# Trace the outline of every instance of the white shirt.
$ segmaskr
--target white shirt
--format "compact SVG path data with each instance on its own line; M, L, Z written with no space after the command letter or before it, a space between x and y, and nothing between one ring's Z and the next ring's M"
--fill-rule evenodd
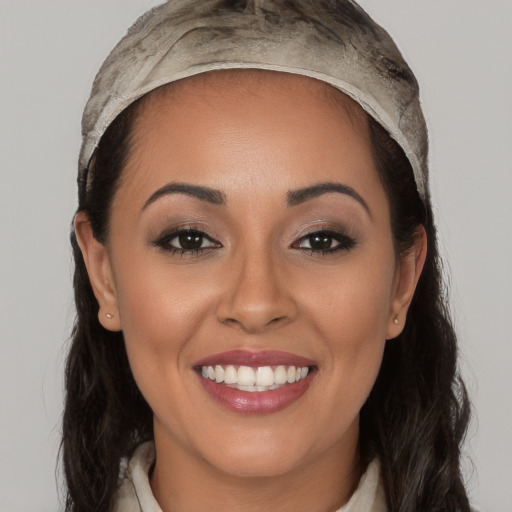
M128 465L123 482L118 492L113 512L163 512L153 495L149 482L148 474L155 461L155 449L152 441L141 445L137 448ZM347 504L346 504L336 512L387 512L384 489L380 476L380 467L378 461L374 460L360 479L359 485Z

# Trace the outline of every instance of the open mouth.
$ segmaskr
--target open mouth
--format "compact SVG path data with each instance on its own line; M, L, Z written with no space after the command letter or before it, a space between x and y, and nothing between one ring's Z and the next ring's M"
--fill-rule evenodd
M273 350L255 351L236 349L208 356L196 362L193 367L202 387L211 398L222 406L236 413L249 414L265 414L277 412L290 406L304 395L310 387L318 370L314 361L295 354Z
M252 392L261 392L273 390L296 383L307 377L311 370L309 366L278 365L276 366L259 366L255 367L240 365L214 365L203 366L200 368L202 377L209 380L238 390Z

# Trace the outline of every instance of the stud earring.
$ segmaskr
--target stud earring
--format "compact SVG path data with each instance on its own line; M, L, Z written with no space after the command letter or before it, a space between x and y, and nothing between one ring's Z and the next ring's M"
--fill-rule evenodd
M397 325L399 324L398 315L399 314L397 314L394 319L393 322L396 326Z
M107 319L111 320L113 318L113 314L109 313L105 313L107 314L105 315Z

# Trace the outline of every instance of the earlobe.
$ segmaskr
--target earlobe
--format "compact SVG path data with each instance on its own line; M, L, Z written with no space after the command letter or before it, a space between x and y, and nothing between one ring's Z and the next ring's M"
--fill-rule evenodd
M113 276L109 255L106 247L95 238L89 219L85 212L78 212L74 219L74 228L77 240L82 253L91 285L99 306L98 318L102 326L108 330L113 331L120 331L122 327L117 302Z
M389 315L387 331L387 339L391 339L397 337L402 331L405 325L407 313L425 262L427 251L427 239L424 227L421 224L417 229L413 246L401 256L397 273L394 290L393 298Z

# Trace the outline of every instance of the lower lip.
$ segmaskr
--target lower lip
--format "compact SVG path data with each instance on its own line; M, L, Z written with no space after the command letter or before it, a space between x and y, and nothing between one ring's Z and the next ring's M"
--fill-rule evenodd
M243 414L266 414L276 412L286 408L299 399L308 389L312 381L312 370L306 377L293 384L285 385L277 389L267 391L255 392L244 391L214 382L199 375L200 381L203 387L210 395L217 402L231 411Z

